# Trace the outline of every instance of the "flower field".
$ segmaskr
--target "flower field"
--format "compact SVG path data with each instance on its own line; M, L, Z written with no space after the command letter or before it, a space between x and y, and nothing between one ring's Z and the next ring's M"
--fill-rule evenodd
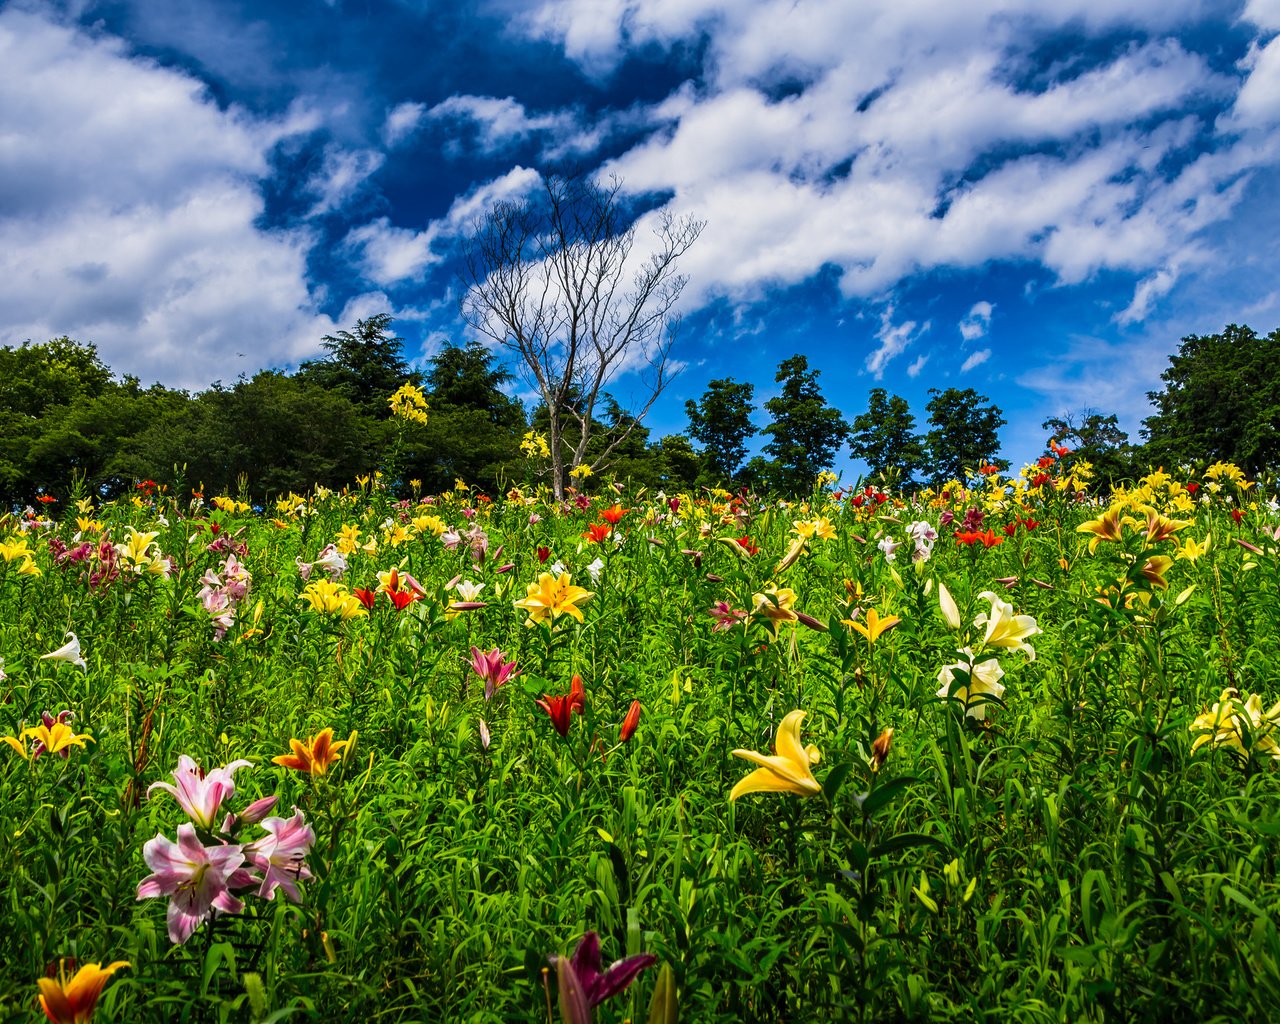
M0 522L0 1020L123 1021L945 1021L1264 1020L1280 998L1280 564L1280 515L1272 492L1228 465L1152 475L1116 494L1092 494L1086 467L1055 447L1012 479L984 466L969 482L910 496L819 480L811 496L786 503L726 492L633 493L589 477L561 503L532 485L486 496L460 483L446 494L395 496L375 479L252 508L244 498L145 483L132 500L103 504L79 495Z

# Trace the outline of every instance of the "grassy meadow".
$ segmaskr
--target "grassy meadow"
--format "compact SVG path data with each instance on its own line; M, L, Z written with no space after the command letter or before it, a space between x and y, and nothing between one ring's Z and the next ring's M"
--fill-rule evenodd
M107 505L76 494L0 520L0 1021L62 1019L96 1004L98 1022L433 1021L1226 1021L1267 1019L1280 999L1280 736L1280 517L1272 492L1229 465L1156 474L1117 494L1097 494L1071 453L1055 449L1015 478L993 472L918 495L817 485L790 503L728 492L636 493L590 476L562 503L531 481L506 493L393 494L374 479L252 508L244 495L201 495L177 480ZM97 963L69 992L56 981Z

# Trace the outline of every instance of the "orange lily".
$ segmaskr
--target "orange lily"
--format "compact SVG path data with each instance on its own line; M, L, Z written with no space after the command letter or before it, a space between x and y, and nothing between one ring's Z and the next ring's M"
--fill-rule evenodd
M333 742L334 729L326 728L316 735L309 737L305 743L296 739L289 739L292 753L278 756L272 759L275 764L315 776L320 776L326 774L330 766L339 759L344 748L354 747L357 734L354 730L346 740Z
M99 963L89 963L82 965L70 979L66 974L66 961L60 961L58 977L36 979L40 990L39 1003L47 1018L54 1024L86 1024L91 1020L102 991L109 977L118 969L132 966L128 961L116 961L104 968Z

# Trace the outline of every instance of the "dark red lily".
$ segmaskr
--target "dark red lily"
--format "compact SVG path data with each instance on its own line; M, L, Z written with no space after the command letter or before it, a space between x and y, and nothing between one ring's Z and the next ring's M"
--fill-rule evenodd
M599 936L593 931L587 931L570 958L554 956L549 958L556 969L561 989L560 1005L563 1017L572 1024L589 1024L591 1017L590 1011L606 1000L624 991L642 971L657 963L657 957L652 954L641 954L618 961L602 972Z
M570 692L566 695L552 695L546 694L536 702L549 716L556 731L562 738L567 736L574 713L582 715L585 705L585 690L580 676L574 674Z

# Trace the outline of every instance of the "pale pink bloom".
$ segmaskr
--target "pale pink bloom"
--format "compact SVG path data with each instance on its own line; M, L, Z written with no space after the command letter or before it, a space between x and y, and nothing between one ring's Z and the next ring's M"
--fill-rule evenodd
M312 563L303 562L300 557L296 557L295 561L298 569L299 575L303 582L308 582L313 568Z
M347 569L348 564L345 558L333 543L322 550L313 565L324 569L333 581L340 579Z
M440 535L440 540L446 549L453 550L458 547L462 539L461 535L454 529L450 528Z
M218 844L206 848L200 841L192 824L184 823L178 827L176 844L160 833L145 844L143 850L144 859L153 873L140 883L137 890L137 899L170 896L167 914L168 934L173 943L181 945L217 910L227 913L240 913L244 904L230 892L230 886L242 887L253 883L253 878L240 868L245 858L240 845Z
M489 749L491 741L490 731L485 721L482 717L478 719L479 735L483 749L487 751Z
M528 524L531 526L536 524L542 521L542 517L536 513L531 513L528 518Z
M153 783L148 789L148 797L156 788L167 792L174 797L191 820L205 829L211 829L223 802L234 794L235 788L233 776L238 768L251 766L251 762L241 759L206 773L202 772L194 760L186 755L180 755L178 767L172 774L176 784L161 782Z
M252 869L264 873L255 895L273 901L276 888L280 887L293 902L299 902L301 897L296 882L309 880L313 877L304 860L315 842L314 832L306 822L303 813L295 807L295 815L289 819L271 817L264 820L261 827L269 834L243 847L247 862Z
M486 701L491 699L496 689L505 684L516 672L516 664L514 660L508 662L500 649L495 647L491 652L486 653L473 646L471 650L472 656L469 667L484 681Z

